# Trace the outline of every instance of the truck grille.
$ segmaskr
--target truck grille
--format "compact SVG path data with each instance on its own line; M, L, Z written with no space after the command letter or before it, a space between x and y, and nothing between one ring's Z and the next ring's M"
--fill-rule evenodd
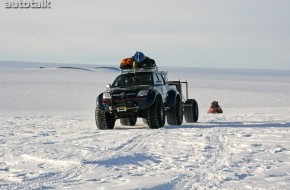
M122 92L120 93L113 93L113 95L112 95L114 99L119 99L128 98L132 98L136 97L136 93L128 93Z

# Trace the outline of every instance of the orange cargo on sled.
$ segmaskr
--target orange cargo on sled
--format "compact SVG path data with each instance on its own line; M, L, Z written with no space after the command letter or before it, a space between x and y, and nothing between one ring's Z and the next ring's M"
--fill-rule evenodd
M130 58L126 58L122 59L120 66L120 69L129 69L133 67L133 58L132 57Z

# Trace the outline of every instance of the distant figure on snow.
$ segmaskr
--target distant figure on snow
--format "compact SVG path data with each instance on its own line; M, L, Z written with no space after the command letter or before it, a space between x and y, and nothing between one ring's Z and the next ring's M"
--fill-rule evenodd
M210 110L209 108L208 113L223 113L223 111L220 106L219 107L218 101L214 101L211 103Z

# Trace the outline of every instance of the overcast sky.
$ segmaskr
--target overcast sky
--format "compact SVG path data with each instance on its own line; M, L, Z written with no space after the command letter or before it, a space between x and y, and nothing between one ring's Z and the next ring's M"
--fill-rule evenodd
M52 9L5 9L5 2L16 2L20 0L0 0L0 60L69 63L78 63L119 65L121 58L132 56L135 51L141 51L146 55L155 59L158 65L171 66L226 68L273 69L290 69L290 0L284 0L157 0L58 0L51 0Z

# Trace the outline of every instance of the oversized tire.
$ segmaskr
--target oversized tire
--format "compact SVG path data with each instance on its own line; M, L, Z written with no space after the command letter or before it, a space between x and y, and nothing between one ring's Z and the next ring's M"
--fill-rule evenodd
M142 118L142 120L144 124L148 124L147 121L147 119L146 118Z
M199 115L198 105L196 101L197 100L192 99L188 99L184 104L184 113L185 121L189 123L197 122Z
M170 125L181 125L183 121L183 112L182 103L180 99L181 98L176 98L175 104L174 107L173 107L168 110L167 111L167 123Z
M147 123L150 129L156 129L164 126L165 122L165 112L164 105L161 99L162 98L157 98L154 103L147 111Z
M121 125L126 126L135 126L137 121L137 118L135 117L131 117L133 118L121 118L120 121Z
M115 124L115 118L109 113L101 110L97 108L96 107L95 113L95 117L97 128L101 130L112 129L114 128Z

